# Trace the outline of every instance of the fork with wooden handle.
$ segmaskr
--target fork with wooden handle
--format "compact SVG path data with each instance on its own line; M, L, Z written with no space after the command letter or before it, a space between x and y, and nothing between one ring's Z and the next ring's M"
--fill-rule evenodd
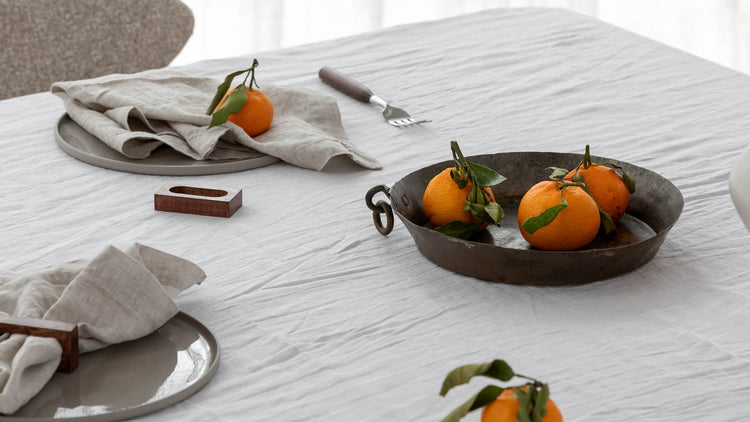
M319 74L320 79L341 92L355 99L360 101L377 105L381 107L383 116L388 123L392 125L402 127L422 123L430 122L432 120L423 119L419 120L414 118L404 110L393 106L381 98L373 94L371 90L364 85L348 76L326 66L320 69Z

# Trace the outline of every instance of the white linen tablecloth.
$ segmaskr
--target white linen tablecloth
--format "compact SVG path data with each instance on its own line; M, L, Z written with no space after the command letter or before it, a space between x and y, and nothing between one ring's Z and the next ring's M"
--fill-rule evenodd
M409 25L312 45L254 54L263 63L265 82L307 87L336 96L349 140L373 154L383 165L382 171L365 170L341 159L319 173L282 163L241 173L194 177L143 176L99 168L74 160L56 146L52 131L64 108L53 94L44 93L0 101L0 182L0 251L2 270L19 271L90 255L104 244L139 241L189 259L204 269L210 282L177 298L178 306L211 328L222 345L222 363L214 379L193 397L142 420L221 421L437 421L486 383L479 381L441 398L438 394L444 374L458 365L504 358L514 369L550 383L552 395L567 421L750 421L750 237L732 206L727 186L729 168L750 139L750 77L583 16L557 9L500 9L434 22ZM560 287L533 287L490 283L451 273L422 258L400 221L388 238L376 233L363 198L368 188L381 183L391 185L413 170L450 158L449 140L458 140L465 155L512 151L581 152L587 142L595 155L616 158L658 172L672 181L685 195L685 211L654 259L636 272L592 284ZM153 193L166 182L243 188L244 205L232 218L224 219L153 211ZM385 124L378 109L340 94L318 79L317 70L327 64L367 84L374 92L432 123L405 130ZM181 66L179 71L218 79L248 62L248 56Z

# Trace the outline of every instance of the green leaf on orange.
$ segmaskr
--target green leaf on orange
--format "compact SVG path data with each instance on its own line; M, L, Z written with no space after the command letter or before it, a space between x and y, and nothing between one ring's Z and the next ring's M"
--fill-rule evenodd
M463 209L478 221L474 223L466 223L455 221L446 224L436 230L441 233L464 240L468 239L486 223L499 225L503 214L499 203L486 208L488 204L493 202L490 196L488 187L502 182L507 179L493 170L475 163L469 162L463 155L457 141L453 140L450 144L455 168L449 173L459 189L463 189L471 183L471 188L467 196Z
M535 400L533 412L534 412L534 417L537 417L540 422L542 418L546 415L546 405L549 398L550 393L549 388L547 384L542 384L537 396Z
M501 381L508 381L514 377L515 373L509 365L503 360L496 359L490 362L479 364L474 364L464 365L454 369L447 374L442 386L440 393L441 396L445 396L451 389L459 385L466 384L475 376L482 376L487 377Z
M454 169L450 172L451 177L456 183L459 189L463 189L467 186L469 182L469 178L465 176L459 171L458 171Z
M243 83L236 87L227 97L224 103L217 109L213 112L211 121L209 128L223 124L228 120L229 116L240 111L247 100L247 92Z
M576 171L571 178L571 181L575 183L579 183L584 184L586 183L586 179L585 178L580 172Z
M473 184L467 197L467 201L471 202L475 204L483 206L485 204L490 201L488 199L482 191Z
M530 417L531 410L533 407L533 395L535 391L533 388L529 391L521 388L515 387L513 389L514 397L519 403L519 409L517 415L517 420L521 422L532 422L532 417Z
M617 233L617 229L616 224L613 220L609 214L599 207L598 207L600 215L602 225L604 229L606 234Z
M464 210L476 218L480 218L484 217L485 212L484 207L485 205L472 202L470 198L467 198L467 200L464 204Z
M500 396L505 389L501 387L492 385L488 385L479 392L464 403L455 409L440 422L457 422L470 412L485 406L491 403Z
M221 100L226 93L229 89L231 85L232 80L237 76L243 73L247 72L247 69L234 72L226 76L223 82L218 86L217 91L210 104L207 110L206 114L211 115L215 110Z
M624 168L620 166L610 162L606 162L596 165L603 165L608 166L612 168L621 170L622 175L621 177L629 192L631 194L635 193L635 180L626 172Z
M543 227L551 223L563 209L567 208L567 201L561 197L561 203L545 210L537 216L528 218L522 223L522 227L527 233L532 234Z
M600 220L606 234L617 233L617 228L615 223L609 214L600 207L597 202L597 206L600 216ZM583 183L579 186L593 199L595 199L590 189L586 183Z
M504 211L500 205L496 202L490 202L484 206L484 210L491 219L498 225L504 216Z
M560 180L570 172L566 169L557 167L549 167L545 169L547 170L551 170L552 172L549 176L550 179L559 181Z
M467 223L459 221L452 221L434 229L437 231L446 235L464 240L468 240L471 236L479 230L483 223L479 222L475 223Z
M474 174L476 178L477 183L481 186L486 187L493 186L501 183L507 179L507 178L501 175L495 171L491 169L476 163L467 160L468 165L471 170Z
M537 422L543 422L543 418L546 414L546 406L549 395L549 389L547 385L542 383L534 382L521 387L513 387L514 398L518 399L519 405L519 410L517 416L518 421Z
M622 173L622 178L624 183L628 189L629 193L631 194L635 193L635 181L623 168Z

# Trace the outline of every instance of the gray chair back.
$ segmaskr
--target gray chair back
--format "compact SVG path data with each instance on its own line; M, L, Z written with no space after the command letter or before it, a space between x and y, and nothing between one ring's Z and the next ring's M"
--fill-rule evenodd
M194 18L190 9L178 0L0 0L0 99L45 91L56 81L84 79L114 73L130 73L167 66L181 50L191 35L194 27Z

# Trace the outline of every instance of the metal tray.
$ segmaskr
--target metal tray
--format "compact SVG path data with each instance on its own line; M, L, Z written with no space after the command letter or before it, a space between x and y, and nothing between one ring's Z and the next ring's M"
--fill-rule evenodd
M63 420L69 422L77 421L96 422L123 420L155 411L179 402L201 389L213 376L218 366L220 352L218 343L210 331L198 321L186 314L181 312L153 333L142 338L81 355L78 368L75 372L68 374L58 372L33 399L11 416L0 417L0 421L30 422Z
M279 159L259 152L253 157L243 159L227 160L194 160L166 146L158 148L148 157L144 159L132 159L125 156L105 144L85 130L69 117L67 113L59 119L55 128L55 138L60 148L68 154L77 159L92 165L119 171L143 174L176 176L220 174L248 170L276 163Z
M682 212L684 202L681 192L669 181L655 172L610 158L592 157L592 162L611 162L621 166L636 180L636 192L632 194L626 214L617 224L619 235L609 236L600 233L592 243L580 250L560 252L535 249L524 240L519 231L517 221L517 207L524 193L537 182L549 179L547 167L573 168L580 162L581 154L538 152L512 152L466 157L471 161L487 166L507 177L506 181L492 188L494 195L506 213L500 227L492 226L467 241L446 236L431 228L421 209L422 197L428 182L442 170L453 165L452 161L441 162L413 172L398 181L393 187L377 186L368 192L366 200L381 233L387 234L388 228L383 228L380 215L392 208L411 234L419 251L429 260L440 266L455 272L486 280L518 284L539 284L552 285L585 283L606 279L635 270L652 259ZM392 202L388 204L383 201L373 204L371 198L380 191L385 192ZM389 222L392 228L392 216Z

